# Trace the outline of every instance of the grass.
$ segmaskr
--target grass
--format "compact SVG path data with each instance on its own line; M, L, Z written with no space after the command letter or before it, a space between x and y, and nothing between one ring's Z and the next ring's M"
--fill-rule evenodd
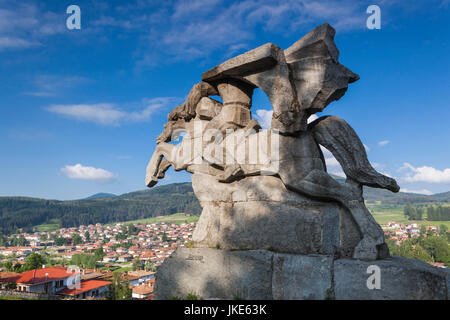
M438 227L441 225L446 225L450 230L450 221L438 221L416 220L409 220L404 216L403 211L403 206L387 207L379 206L381 207L375 206L368 206L370 211L377 222L382 225L392 221L397 223L406 224L417 223L420 227L421 225L430 226L434 226ZM426 218L426 213L423 217Z
M59 220L57 219L52 219L51 218L50 223L37 225L34 227L35 231L40 232L51 232L60 229Z
M35 299L29 299L17 297L13 297L5 296L4 297L0 297L0 300L37 300Z
M131 267L124 267L120 268L114 271L114 272L118 272L125 273L123 272L133 271L133 268Z
M174 223L181 224L186 222L189 223L193 222L197 222L199 218L199 216L192 215L188 215L184 213L176 213L171 215L154 217L142 219L127 221L121 223L128 224L144 224L163 223L161 222L170 223ZM114 225L117 223L112 223L108 225Z

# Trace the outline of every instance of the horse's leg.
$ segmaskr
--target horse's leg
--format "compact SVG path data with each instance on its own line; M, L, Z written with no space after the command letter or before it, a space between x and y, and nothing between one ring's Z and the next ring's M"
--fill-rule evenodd
M158 144L153 154L151 159L148 164L146 171L146 184L149 188L157 184L160 168L161 162L164 157L169 163L173 163L175 149L177 146L163 142ZM167 164L164 165L167 166L166 171L168 167Z
M159 170L157 176L158 179L163 179L165 175L165 173L169 168L173 164L166 159L162 159L161 164L160 162Z
M364 204L361 185L355 183L354 185L348 183L342 184L338 182L325 172L320 170L313 170L303 179L298 179L280 172L280 177L288 188L313 197L326 200L333 200L339 202L349 210L358 226L363 238L355 249L354 258L373 260L377 259L384 249L378 246L384 245L384 232L367 209Z
M245 176L252 176L261 174L260 165L256 164L247 164L244 158L242 163L239 163L237 154L235 153L240 149L239 146L243 146L246 151L246 144L249 144L249 136L253 134L259 134L258 131L261 130L261 126L257 120L251 119L247 126L242 129L237 129L241 131L234 132L225 138L225 144L223 151L227 160L224 167L224 172L216 177L219 182L224 182L228 183ZM244 157L246 152L244 150Z

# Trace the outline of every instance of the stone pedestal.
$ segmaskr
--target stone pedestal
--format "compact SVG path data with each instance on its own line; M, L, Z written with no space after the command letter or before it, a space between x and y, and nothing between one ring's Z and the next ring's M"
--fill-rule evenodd
M194 191L202 206L203 210L196 228L193 234L193 242L195 247L211 247L229 250L255 250L262 249L285 253L308 254L321 254L338 255L342 257L351 257L355 246L359 243L361 236L356 225L348 211L336 202L315 201L287 189L279 178L268 176L249 177L229 184L221 184L212 176L204 174L193 174L192 181Z
M449 299L450 277L450 270L433 267L423 262L397 257L368 262L346 259L336 259L327 255L307 255L275 253L265 250L228 251L209 248L178 248L163 264L156 273L155 299L170 299L177 298L184 299L190 294L194 294L200 299L288 300L323 299L335 299L394 300L398 299L427 300L442 300ZM379 269L380 288L369 289L367 285L368 279L373 275L372 266Z

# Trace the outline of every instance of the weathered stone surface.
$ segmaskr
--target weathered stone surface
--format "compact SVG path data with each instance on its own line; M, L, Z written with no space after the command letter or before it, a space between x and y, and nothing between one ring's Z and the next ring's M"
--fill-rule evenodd
M446 282L450 274L450 271L434 267L420 261L397 257L393 257L388 259L369 262L365 262L357 260L340 259L335 261L334 266L334 290L336 299L382 300L444 300L449 298ZM367 273L367 268L372 265L379 266L381 273L381 280L380 289L368 289L366 282L371 273Z
M276 64L276 59L278 47L270 42L264 45L228 60L212 69L203 73L202 78L203 81L210 81L242 75L248 72L253 72L254 70L265 69L272 67Z
M308 110L312 113L321 111L330 103L341 98L345 93L349 84L358 80L359 76L350 71L349 69L338 63L339 52L334 42L335 31L327 22L304 36L290 47L284 51L285 57L291 71L291 75L297 95L296 96L301 110Z
M365 260L374 260L389 256L383 232L366 207L362 195L362 185L383 188L396 192L399 188L394 180L375 171L368 161L364 146L350 125L336 117L322 117L308 125L307 120L311 115L324 109L328 104L344 95L349 84L360 78L338 62L339 52L334 42L335 29L325 23L309 33L285 50L271 43L266 44L224 62L201 75L203 80L192 88L185 103L175 109L171 114L148 166L146 184L153 187L170 166L193 173L193 188L203 208L203 212L193 237L194 245L199 247L218 246L223 249L266 249L284 253L325 253ZM252 97L255 87L263 90L273 106L271 130L261 130L260 124L251 117ZM348 179L341 183L328 174L320 144L328 149L343 167ZM180 145L170 144L174 131L187 131ZM208 97L219 94L223 104ZM264 143L265 137L270 137L270 147Z
M239 251L233 252L207 248L178 248L163 264L158 271L155 286L155 299L163 300L178 297L183 299L190 294L195 294L198 298L207 299L215 298L224 299L248 299L263 300L272 299L271 288L272 278L272 253L267 251Z
M203 299L235 299L318 300L328 299L387 300L395 299L410 300L449 299L448 286L450 270L433 267L420 261L396 257L369 262L346 259L333 260L333 255L310 255L282 254L264 250L228 251L209 248L178 248L173 255L167 258L156 274L155 299L186 298L189 293ZM368 267L374 265L380 268L381 289L368 289L367 282L372 273L367 273Z
M322 24L324 25L319 26L296 42L290 47L284 51L286 57L286 61L289 63L310 57L331 57L337 63L339 52L334 42L335 30L327 23Z
M197 116L201 119L204 120L209 120L213 118L219 114L222 108L222 104L208 97L203 97L197 105L196 112Z
M270 176L249 177L226 185L220 189L215 188L217 181L208 175L194 174L192 178L194 191L201 203L203 211L193 235L193 242L196 247L219 247L226 250L263 249L286 253L299 253L303 254L316 253L334 254L336 251L349 258L360 239L358 227L347 218L348 212L336 203L314 201L294 192L288 191L278 178ZM340 225L347 227L344 233L340 229ZM350 237L357 241L348 241Z
M331 272L333 260L331 256L317 255L301 255L275 254L273 264L272 292L274 300L323 300L331 297L332 283Z

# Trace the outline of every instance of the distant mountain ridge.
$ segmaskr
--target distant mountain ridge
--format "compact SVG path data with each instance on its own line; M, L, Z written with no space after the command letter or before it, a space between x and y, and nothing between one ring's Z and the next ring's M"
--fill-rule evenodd
M36 225L51 223L50 221L59 221L61 227L70 227L98 223L107 223L134 220L182 212L194 214L201 214L201 207L193 192L191 183L177 183L158 186L151 189L136 191L119 195L107 193L98 193L85 199L69 201L62 201L20 197L0 197L0 233L11 233L20 228L29 231ZM435 194L430 196L403 192L395 193L386 190L364 187L364 198L368 203L394 205L446 202L450 202L450 192ZM345 178L333 176L336 180L343 182Z
M98 193L96 194L95 194L86 198L80 200L98 199L101 198L110 198L117 197L117 195L109 193Z

